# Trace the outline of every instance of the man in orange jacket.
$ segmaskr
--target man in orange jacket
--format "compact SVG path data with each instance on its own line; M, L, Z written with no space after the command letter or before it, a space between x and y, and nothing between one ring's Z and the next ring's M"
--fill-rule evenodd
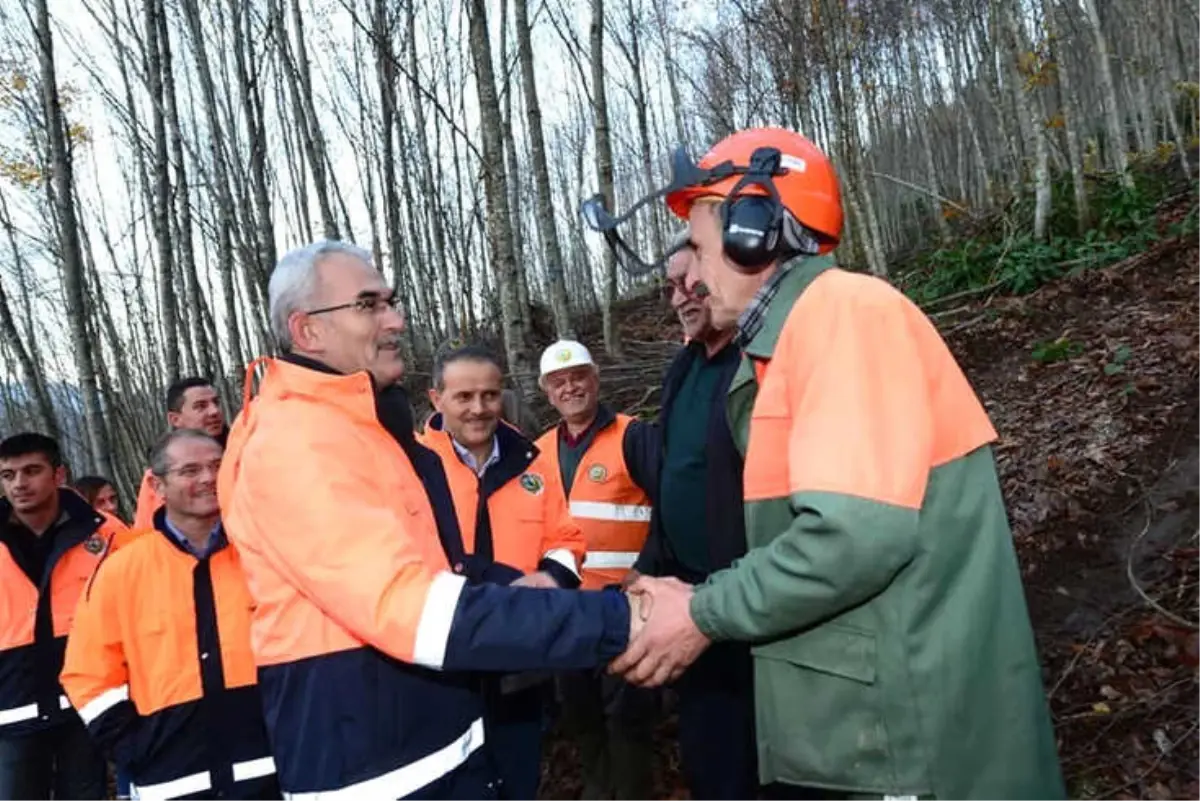
M0 441L0 483L5 497L0 502L0 798L105 798L105 764L58 683L65 643L81 592L112 541L116 528L74 491L62 487L66 471L56 441L39 433L21 433Z
M257 395L252 396L255 365L249 369L243 408L231 429L218 487L224 520L240 555L254 603L251 637L280 786L295 799L340 791L349 797L477 798L495 796L496 773L488 765L478 672L578 669L608 664L640 630L641 613L621 594L469 583L448 558L461 537L441 459L415 440L411 406L400 387L403 322L393 292L363 249L341 242L319 242L284 255L269 281L270 321L283 355L266 361Z
M469 580L537 587L577 587L586 544L582 532L569 514L559 476L532 442L501 420L503 375L498 359L483 347L464 345L436 358L430 399L436 412L419 441L437 453L450 483L463 546L450 561L463 564ZM486 727L490 751L501 776L501 797L515 799L535 798L539 785L545 673L528 673L488 681Z
M225 798L264 798L280 796L268 745L249 634L251 601L237 552L229 546L220 519L216 483L223 447L205 432L177 428L156 443L150 457L156 492L165 502L154 516L155 526L103 561L80 604L68 641L61 682L93 738L130 777L132 796L149 799L198 795Z
M209 379L197 376L183 377L172 383L166 394L166 419L170 429L191 429L203 431L223 445L227 434L226 420L219 396ZM154 491L155 481L151 470L147 469L144 473L136 501L136 508L132 528L140 532L154 528L154 514L163 505L163 500Z

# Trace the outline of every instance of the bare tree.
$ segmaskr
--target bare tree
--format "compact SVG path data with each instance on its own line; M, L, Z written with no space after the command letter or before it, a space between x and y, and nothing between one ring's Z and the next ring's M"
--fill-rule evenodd
M112 474L113 468L109 445L104 428L91 343L87 335L84 296L83 262L75 213L72 160L59 97L54 57L54 44L46 0L34 0L34 28L38 44L38 55L46 133L53 176L52 192L57 220L57 248L62 265L67 313L78 376L82 393L88 442L93 464L103 473Z

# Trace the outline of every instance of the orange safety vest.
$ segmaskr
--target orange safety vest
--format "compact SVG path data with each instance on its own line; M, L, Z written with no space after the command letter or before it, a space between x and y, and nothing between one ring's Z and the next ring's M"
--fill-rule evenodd
M625 463L623 449L625 433L634 418L618 413L614 422L597 431L590 446L580 461L571 486L566 491L570 513L583 531L588 551L583 566L582 585L583 589L599 589L609 584L619 583L633 566L648 535L652 502L644 491L634 482ZM559 457L559 428L555 427L543 435L536 443L547 462L547 470L561 476Z
M568 511L557 463L551 463L542 453L532 454L533 446L514 430L505 440L511 446L523 445L523 454L502 454L501 462L490 467L489 472L515 463L528 465L487 496L487 511L491 534L493 561L513 567L526 574L536 571L542 559L551 559L577 575L586 550L584 535ZM450 434L443 430L428 427L417 439L440 457L450 488L464 547L467 553L476 553L476 529L481 481L456 453Z
M74 620L77 603L87 583L110 545L116 531L112 524L72 490L59 490L61 508L66 518L55 535L55 546L46 566L47 573L40 585L29 578L15 559L7 544L0 538L0 736L23 733L59 724L72 712L69 701L60 688L57 677L62 664L62 647ZM0 501L0 520L7 521L13 512L9 501Z
M226 544L200 561L165 531L161 513L155 517L160 528L137 532L135 539L103 562L81 604L68 642L61 679L65 690L94 738L131 771L133 783L142 797L149 798L215 791L225 797L266 797L278 795L250 644L251 598L236 550Z

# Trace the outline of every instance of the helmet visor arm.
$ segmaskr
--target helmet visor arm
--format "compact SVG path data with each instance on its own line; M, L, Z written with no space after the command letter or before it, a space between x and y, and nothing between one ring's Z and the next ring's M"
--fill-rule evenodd
M580 212L587 227L601 234L624 272L636 277L664 270L667 262L674 253L686 246L686 242L675 246L662 253L657 253L651 245L644 251L639 250L638 243L651 238L638 234L650 231L657 223L654 216L655 208L649 202L658 199L667 189L644 198L619 217L613 217L604 206L603 195L593 196L581 205ZM632 237L628 242L626 236Z
M642 254L618 232L640 214L646 219L638 219L628 230L646 230L645 225L655 226L654 208L646 208L674 192L691 187L701 187L746 171L728 162L724 162L711 169L699 168L684 148L678 148L672 156L671 181L665 186L641 198L622 214L615 216L607 209L603 193L594 195L581 204L580 213L587 227L603 235L608 245L614 252L623 270L634 277L664 270L670 257L687 246L686 242L677 245L660 254Z

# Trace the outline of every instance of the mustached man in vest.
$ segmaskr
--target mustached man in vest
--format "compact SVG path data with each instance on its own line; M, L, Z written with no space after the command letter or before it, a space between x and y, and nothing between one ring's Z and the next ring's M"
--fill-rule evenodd
M663 450L658 492L647 540L634 569L644 575L674 577L691 584L701 583L708 575L727 567L747 552L742 497L742 458L730 431L724 400L741 358L730 329L715 329L688 229L682 230L671 245L664 285L665 298L680 320L686 343L666 370L657 422L662 432ZM693 800L755 798L758 792L753 695L753 668L749 644L738 642L715 643L673 684L677 705L681 767Z
M67 646L62 683L93 738L131 779L131 796L144 799L193 798L279 798L279 789L267 739L250 640L251 600L236 549L230 548L220 521L216 484L223 448L211 435L192 429L177 429L164 436L151 451L151 467L156 493L165 503L154 515L154 529L140 533L100 565L81 603Z
M435 361L430 399L436 412L418 441L438 454L448 480L462 537L450 562L471 581L548 588L578 588L585 547L583 534L569 514L557 470L550 468L531 441L503 420L503 373L497 358L483 347L466 345L443 354ZM501 780L500 795L506 799L530 799L536 797L539 781L546 672L534 672L487 678L486 743Z
M218 393L208 378L197 376L180 378L171 384L167 391L165 401L167 422L170 429L192 429L202 431L217 440L223 447L228 432L225 415ZM149 467L144 473L137 497L135 514L132 529L139 531L146 531L154 528L154 514L162 506L163 500L155 491L156 481Z
M658 427L612 411L599 401L599 371L588 349L577 341L563 340L548 346L540 360L540 384L562 421L536 441L551 470L559 474L571 514L586 537L587 553L583 566L582 587L591 590L626 581L647 537L661 445ZM656 711L656 696L611 676L595 672L574 672L560 676L564 720L579 744L584 776L583 798L647 798L653 794L651 729Z
M38 433L21 433L0 442L0 481L5 497L0 500L0 798L104 798L106 765L60 686L59 679L67 638L82 591L115 537L118 529L74 491L62 487L66 475L60 449L54 439Z
M991 444L998 438L983 406L933 324L910 300L884 280L838 268L832 253L843 232L839 180L827 156L798 133L770 128L741 131L719 142L697 165L678 152L666 201L673 213L687 218L715 327L734 328L743 355L725 401L734 440L742 451L747 555L694 588L674 578L642 579L630 588L650 595L652 611L643 636L612 668L647 687L673 679L715 641L751 642L760 776L770 797L1061 798L1064 790L1041 673Z

